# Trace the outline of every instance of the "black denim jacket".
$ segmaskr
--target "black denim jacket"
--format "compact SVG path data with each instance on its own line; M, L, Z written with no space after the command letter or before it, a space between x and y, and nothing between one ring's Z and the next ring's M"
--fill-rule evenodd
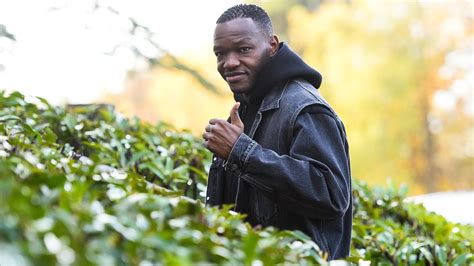
M223 180L229 170L238 183L233 210L247 214L247 220L254 225L273 226L282 229L299 230L310 236L322 250L328 252L330 260L349 256L352 221L352 201L349 153L345 130L342 122L334 111L313 86L306 81L297 79L271 91L263 100L249 134L241 134L234 146L227 162L215 156L211 165L208 181L206 204L217 206L229 203L223 201L223 191L228 191Z

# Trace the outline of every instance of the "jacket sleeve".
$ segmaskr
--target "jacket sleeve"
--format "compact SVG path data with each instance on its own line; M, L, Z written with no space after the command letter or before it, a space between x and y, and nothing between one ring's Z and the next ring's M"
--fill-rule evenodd
M241 134L234 146L226 164L230 170L238 172L240 177L268 194L286 208L301 215L316 219L334 219L344 215L350 204L351 190L351 181L347 142L344 128L341 121L333 115L319 111L313 105L302 111L297 117L293 126L291 144L289 155L279 155L273 150L264 148L245 134Z

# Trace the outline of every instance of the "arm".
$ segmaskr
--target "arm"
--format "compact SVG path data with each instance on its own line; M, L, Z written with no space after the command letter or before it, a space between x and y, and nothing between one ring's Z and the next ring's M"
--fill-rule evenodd
M293 127L293 136L290 150L288 155L280 155L272 150L264 148L245 134L241 134L235 143L227 161L231 170L240 171L244 180L274 196L280 204L293 211L311 218L324 219L332 219L342 216L349 206L351 193L349 158L346 154L347 150L347 144L343 127L332 115L328 115L327 111L322 111L321 107L312 106L305 108L297 118Z

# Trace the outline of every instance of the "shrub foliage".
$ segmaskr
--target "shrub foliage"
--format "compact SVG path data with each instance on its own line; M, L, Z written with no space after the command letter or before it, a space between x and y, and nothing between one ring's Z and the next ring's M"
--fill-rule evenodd
M196 138L186 132L179 132L164 123L153 125L142 122L138 119L125 119L109 105L92 105L57 107L40 98L28 97L16 92L11 94L0 93L0 263L34 265L68 264L85 265L147 265L159 262L168 265L189 265L199 263L270 265L278 263L312 264L326 264L327 256L303 233L296 231L280 231L273 228L253 228L242 220L242 215L229 211L230 206L220 209L205 207L203 203L210 155ZM354 220L351 255L345 261L356 263L366 260L382 265L401 264L422 265L473 264L474 231L472 226L450 223L440 216L426 211L422 206L405 202L406 188L370 188L364 183L354 181Z

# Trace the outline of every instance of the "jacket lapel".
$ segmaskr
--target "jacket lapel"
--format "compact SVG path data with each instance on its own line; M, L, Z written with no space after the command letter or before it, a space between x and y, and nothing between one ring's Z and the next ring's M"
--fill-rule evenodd
M280 86L270 91L270 93L264 97L252 125L251 129L249 133L249 137L253 139L254 135L256 131L257 130L262 118L262 113L271 110L275 109L279 109L280 103L281 98L282 98L284 93L286 90L288 84L288 80L284 86Z

